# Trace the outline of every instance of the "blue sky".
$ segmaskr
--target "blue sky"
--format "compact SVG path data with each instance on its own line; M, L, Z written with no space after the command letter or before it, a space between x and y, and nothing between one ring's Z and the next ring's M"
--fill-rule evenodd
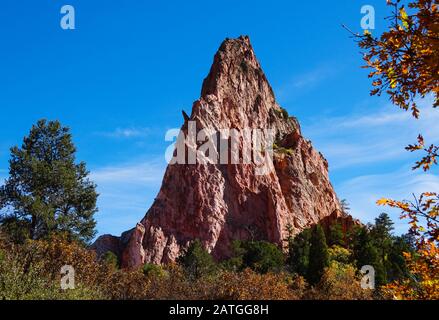
M364 69L358 49L341 24L360 31L361 7L366 4L375 6L377 33L385 27L383 19L388 13L384 0L354 1L350 0L324 1L249 1L174 1L59 1L55 0L23 1L6 0L1 2L0 15L1 48L0 53L0 177L7 177L9 147L20 143L32 125L40 118L57 119L71 128L78 151L78 159L86 161L99 190L98 232L118 234L134 226L144 215L158 192L165 167L164 154L168 144L163 137L169 128L179 128L182 122L181 108L189 112L193 101L199 98L202 81L208 72L215 52L224 38L249 35L257 55L281 105L300 120L304 133L329 160L331 178L340 198L347 198L352 208L352 214L366 222L373 220L382 210L373 203L382 196L408 198L412 192L436 191L439 186L437 175L409 172L415 157L402 149L422 131L432 143L439 135L437 123L439 116L428 108L429 100L422 102L429 116L415 122L408 115L390 105L385 97L369 97L370 82ZM66 4L74 5L76 12L76 30L60 29L60 8ZM397 224L400 233L406 228L397 218L398 212L389 211Z

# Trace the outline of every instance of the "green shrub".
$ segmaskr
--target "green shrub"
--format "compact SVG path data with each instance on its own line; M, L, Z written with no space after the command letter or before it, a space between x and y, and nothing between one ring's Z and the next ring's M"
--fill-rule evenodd
M149 263L146 264L145 263L142 270L144 275L148 277L162 277L166 275L166 272L161 266Z
M293 150L288 148L281 147L276 150L277 152L289 155L293 155L294 154Z
M277 143L273 143L273 147L272 147L274 152L281 153L289 155L293 155L294 153L293 149L283 147L279 147Z
M341 246L335 245L329 248L328 249L328 254L330 263L335 262L336 262L344 264L349 264L351 261L352 252L350 250L343 247Z
M113 252L109 251L107 251L102 257L102 259L106 265L113 269L114 270L118 270L119 268L119 260L117 256Z
M272 109L279 117L281 117L286 120L289 118L289 115L287 110L281 107L280 106L280 110Z
M285 109L281 107L281 109L282 115L284 119L288 119L289 117L288 111Z

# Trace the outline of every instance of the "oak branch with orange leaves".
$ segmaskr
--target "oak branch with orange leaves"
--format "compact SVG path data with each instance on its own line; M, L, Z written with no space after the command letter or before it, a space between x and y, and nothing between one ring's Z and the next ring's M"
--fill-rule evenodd
M372 79L372 86L371 95L388 94L392 103L406 111L410 111L414 118L418 119L421 113L415 101L430 95L434 96L433 109L439 106L439 9L437 0L420 0L407 2L399 0L387 0L387 4L392 8L390 17L386 18L389 22L388 30L377 37L366 31L362 34L354 34L359 46L363 51L363 58L366 63L365 68L372 69L368 77ZM414 201L398 201L384 198L377 201L377 205L385 205L402 210L401 218L408 219L411 233L416 236L417 252L414 256L406 252L406 260L413 277L404 281L391 283L384 288L384 292L395 299L439 299L439 251L438 247L439 239L439 195L435 192L425 192L418 197L414 196ZM429 171L432 165L436 165L439 154L439 146L431 145L426 145L423 136L419 135L416 143L405 148L410 152L421 151L425 152L424 156L414 165L413 170L421 168L425 171Z

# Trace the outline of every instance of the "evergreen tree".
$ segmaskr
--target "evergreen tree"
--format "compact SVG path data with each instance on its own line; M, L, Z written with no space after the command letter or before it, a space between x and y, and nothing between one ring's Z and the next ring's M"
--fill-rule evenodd
M302 276L306 277L308 272L309 260L310 247L311 231L310 229L305 229L300 233L293 238L289 239L289 251L288 256L287 263L290 267L291 271L296 273Z
M328 249L324 232L321 226L317 225L318 226L313 227L310 241L309 260L308 272L307 279L311 285L317 284L324 272L325 268L329 266L329 258Z
M354 256L358 270L364 266L369 265L373 267L375 271L375 284L378 286L382 285L386 283L386 278L385 271L382 264L376 247L375 246L369 231L367 228L362 227L362 228L357 229L354 242Z
M85 162L75 163L75 149L69 129L63 126L57 121L40 120L31 130L29 136L25 137L21 148L17 147L11 148L11 158L9 162L9 177L0 189L0 222L4 230L13 232L12 237L19 241L24 238L39 239L54 233L66 233L70 238L88 242L95 236L95 222L93 216L97 210L96 206L97 194L95 190L96 186L88 178L89 173L86 169Z
M378 252L380 263L384 270L386 276L384 281L387 281L387 275L391 270L391 266L387 255L391 252L393 241L392 229L393 231L393 223L389 216L385 213L381 213L375 220L375 224L371 227L371 235L374 245Z
M346 199L342 199L340 202L341 209L342 211L345 215L349 214L350 208L350 206L347 200Z
M191 243L186 251L178 258L178 262L184 269L188 277L192 279L197 279L202 277L211 275L215 272L217 268L215 263L212 257L204 247L198 238Z
M220 263L220 267L225 270L234 272L238 272L243 270L244 269L244 265L243 258L245 251L242 247L242 241L238 240L233 240L232 243L232 250L231 250L233 254L231 258L224 260Z
M353 251L355 250L357 246L358 236L364 227L365 226L359 225L353 225L348 231L347 229L346 238L346 242L347 248Z
M383 263L386 259L386 253L390 248L392 244L392 240L393 222L390 218L387 213L382 213L375 219L375 223L371 230L371 234L376 246L380 251L380 258Z
M268 272L278 272L283 268L284 264L284 255L281 249L280 249L274 244L268 242L262 241L249 241L247 242L242 242L241 246L244 251L243 257L242 259L244 267L248 267L255 271L259 273L264 274Z
M284 255L281 249L274 244L263 241L239 241L237 240L232 243L234 256L231 258L222 262L221 265L226 270L238 272L244 270L245 268L249 268L261 274L264 274L270 272L278 272L283 269L285 261Z
M411 241L411 235L403 235L401 236L395 237L388 256L389 263L388 276L388 280L392 281L404 279L410 276L410 273L406 263L406 260L404 256L404 252L412 254L415 252L415 248Z
M335 223L330 226L329 230L328 243L329 246L334 246L334 245L343 247L345 244L344 238L344 234L342 226L340 223Z

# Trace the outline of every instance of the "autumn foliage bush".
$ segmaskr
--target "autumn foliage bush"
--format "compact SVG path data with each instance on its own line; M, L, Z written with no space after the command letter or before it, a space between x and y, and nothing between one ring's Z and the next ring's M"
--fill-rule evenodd
M259 274L249 269L239 273L231 272L226 272L221 275L218 282L219 286L218 291L218 298L222 299L235 300L296 300L301 299L306 288L306 282L301 276L294 276L284 273L273 273Z
M75 242L69 242L65 237L53 237L45 240L29 240L20 245L10 243L0 242L0 299L132 299L182 299L186 300L201 299L220 299L233 300L244 299L248 300L257 299L299 299L303 296L306 289L306 284L303 278L286 273L272 273L260 274L250 269L246 269L241 272L228 271L218 267L216 274L208 273L197 278L189 277L181 265L171 264L164 267L157 266L144 268L140 268L133 270L118 270L104 260L98 261L94 252ZM62 290L60 284L62 275L60 271L63 265L71 265L75 270L75 289Z
M131 270L119 269L114 266L113 259L97 259L96 254L79 243L70 241L66 237L58 236L40 240L29 240L21 245L0 241L0 299L90 299L139 300L262 300L335 299L371 299L371 291L361 289L358 271L350 262L350 250L336 246L329 248L330 265L324 271L321 280L314 286L308 285L304 278L296 274L288 272L286 268L262 273L248 268L237 270L226 269L222 264L217 264L213 271L201 265L206 262L205 253L197 249L194 258L184 260L190 260L191 264L170 264L165 266L147 265ZM60 271L63 265L71 265L75 271L75 289L61 290L60 282L62 275ZM200 271L195 278L185 268L193 269L194 262ZM209 265L213 262L208 260Z
M360 281L360 277L357 270L351 265L346 265L336 262L331 264L328 268L326 268L320 281L315 287L310 289L307 293L306 298L316 300L370 300L373 296L372 290L361 288Z
M0 260L0 299L97 299L102 297L98 287L101 266L97 263L94 253L82 247L78 243L68 241L62 237L54 237L47 240L29 240L21 245L2 241L0 245L3 254ZM62 290L60 285L61 277L60 268L65 265L71 265L75 268L76 274L75 279L77 284L73 290Z
M194 280L187 278L179 266L173 265L168 267L168 275L162 277L150 279L148 290L143 298L148 299L170 299L197 300L201 299L214 300L294 300L302 298L307 283L302 278L283 273L272 273L260 274L250 269L246 269L242 272L220 271L214 276L202 277Z
M435 243L430 242L425 244L423 249L418 250L416 255L406 253L405 257L407 261L408 267L414 277L399 281L394 281L383 288L383 292L388 299L407 300L439 300L439 250L435 244Z

